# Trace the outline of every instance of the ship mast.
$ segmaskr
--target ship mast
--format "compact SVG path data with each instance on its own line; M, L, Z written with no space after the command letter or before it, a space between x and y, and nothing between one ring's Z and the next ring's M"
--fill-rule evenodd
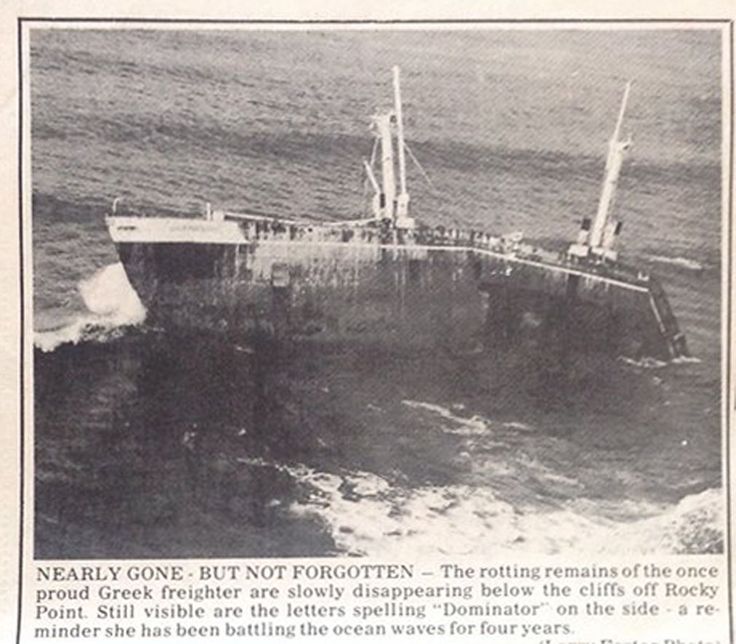
M605 175L597 212L593 224L588 242L594 254L605 256L615 259L615 255L611 253L614 240L620 231L621 226L615 221L608 222L615 195L617 184L626 150L630 147L631 139L620 141L620 133L631 86L630 80L626 85L615 128L609 144Z
M377 180L374 175L372 166L367 160L363 161L367 176L374 190L374 194L372 208L374 215L374 217L380 219L382 216L382 207L380 202L382 194L380 187Z
M591 254L600 258L615 261L617 257L614 244L622 228L622 223L614 218L609 221L619 177L625 153L632 143L630 137L623 141L620 140L620 134L631 86L630 80L626 85L615 128L609 144L603 183L597 211L592 224L589 217L583 217L577 243L573 243L567 252L571 256L581 258L588 258Z
M374 207L374 213L379 217L391 220L397 228L413 228L415 224L414 220L408 216L409 202L410 198L407 189L405 152L406 146L404 139L403 120L398 66L393 66L394 110L374 115L371 119L381 146L381 184L379 192L374 176L368 167L369 177L378 195L378 207ZM399 192L398 196L395 176L394 147L394 123L396 134L396 142L398 154L399 186Z
M394 220L394 211L396 191L394 168L393 145L391 127L392 112L385 112L385 113L374 115L373 120L381 145L382 187L380 194L379 202L382 218Z
M400 89L400 71L398 66L393 66L393 73L394 99L394 110L396 121L400 190L397 200L397 208L396 217L398 222L408 217L409 194L407 193L406 181L405 145L404 138L402 108Z

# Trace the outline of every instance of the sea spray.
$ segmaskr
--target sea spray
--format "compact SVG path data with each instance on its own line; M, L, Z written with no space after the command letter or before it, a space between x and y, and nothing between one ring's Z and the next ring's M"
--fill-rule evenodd
M85 304L89 311L119 325L136 325L142 323L145 318L146 311L128 279L122 264L118 262L107 266L99 270L90 278L80 281L79 290Z
M573 504L561 503L558 508L546 511L539 508L521 507L499 499L490 488L463 485L431 486L408 489L382 481L376 486L375 475L356 472L333 474L295 468L290 472L317 494L291 505L291 512L319 517L329 529L339 549L348 554L387 557L475 554L482 555L491 546L494 550L530 554L548 554L575 552L620 554L624 549L627 553L660 554L723 552L722 489L713 489L684 498L678 504L654 508L652 504L642 503L641 515L656 514L638 520L626 521L613 520L595 512L595 503L591 500L582 514ZM370 488L372 492L361 495L353 492L362 487ZM371 485L362 486L361 482L367 475Z
M44 352L52 351L62 344L90 341L104 341L116 336L124 328L141 324L145 320L146 310L128 280L122 264L118 262L104 267L89 278L80 281L78 289L88 312L79 315L69 323L59 328L34 332L34 346Z

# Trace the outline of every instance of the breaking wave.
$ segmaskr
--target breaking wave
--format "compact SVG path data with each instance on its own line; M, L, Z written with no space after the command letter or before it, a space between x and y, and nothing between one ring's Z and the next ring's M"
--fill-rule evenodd
M529 425L516 421L512 421L500 423L493 423L489 420L478 415L467 417L458 415L452 410L461 411L465 408L461 405L452 405L453 409L449 409L440 405L421 401L403 400L402 404L412 409L431 413L436 415L447 422L443 430L448 433L464 436L481 435L490 433L494 424L505 429L520 432L526 432L535 431Z
M686 364L690 363L695 364L701 363L700 357L692 356L679 356L679 357L672 359L672 363L677 364Z
M723 522L721 489L711 489L685 498L675 505L662 507L643 502L635 504L640 515L647 517L629 522L616 521L596 513L594 501L578 500L550 511L517 507L496 497L492 489L464 485L432 486L410 489L394 485L380 476L364 472L337 474L318 472L306 467L291 467L289 472L312 490L307 499L292 504L291 511L297 514L318 517L326 526L340 551L352 555L367 555L388 558L409 556L456 555L483 555L490 550L532 554L554 554L574 551L580 553L639 554L713 553L723 551Z
M119 336L127 327L139 325L144 321L146 314L145 308L130 284L122 264L118 262L102 268L91 277L80 281L78 289L87 311L78 315L68 323L54 329L35 331L34 336L34 346L44 352L49 352L64 344L76 344L87 341L105 341Z
M631 366L643 369L660 369L665 367L669 364L674 364L678 365L683 364L697 364L701 363L700 357L692 356L680 356L672 359L668 362L649 357L644 357L637 360L624 356L619 356L618 360L621 362Z
M675 257L670 257L662 255L651 255L646 258L653 262L672 265L694 271L701 271L705 268L703 264L695 260L679 256Z
M660 369L667 366L668 362L663 361L647 356L637 360L624 356L619 356L618 360L630 366L645 369Z
M446 421L450 421L451 425L447 430L450 433L454 433L460 435L482 435L488 433L490 429L489 423L484 419L476 415L469 418L463 418L454 414L449 410L439 405L423 402L408 400L404 400L401 402L409 408L426 411L436 414Z
M683 497L676 503L656 502L638 498L605 499L588 489L586 482L543 462L527 449L524 442L541 440L537 428L518 422L499 421L465 413L463 405L443 405L405 399L401 404L422 420L426 427L462 439L457 458L464 457L466 476L449 484L413 484L402 475L383 474L357 469L335 469L327 472L305 464L282 464L259 458L237 459L247 465L274 468L288 474L303 491L288 506L289 514L318 521L330 535L338 551L346 555L391 558L471 555L484 556L489 550L528 555L548 555L561 553L662 555L684 553L719 553L723 551L724 510L722 489L715 487ZM516 494L507 494L510 486Z

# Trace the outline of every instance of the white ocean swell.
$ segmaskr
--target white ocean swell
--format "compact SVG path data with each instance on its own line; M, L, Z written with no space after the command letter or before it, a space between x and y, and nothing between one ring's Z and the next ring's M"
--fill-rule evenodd
M581 497L562 503L556 508L519 507L497 497L490 486L458 485L409 487L370 472L358 471L325 472L300 464L282 464L260 459L240 458L247 466L272 467L287 472L308 494L288 507L290 514L319 520L330 534L339 550L345 554L392 558L433 556L484 555L490 551L534 555L545 555L561 553L656 555L691 553L720 552L723 546L724 512L723 491L718 487L684 497L675 504L658 504L641 500L603 501ZM633 518L629 520L609 518L616 514ZM618 514L612 505L621 506Z
M646 258L651 261L659 263L668 264L695 271L703 271L705 266L696 260L680 256L672 257L661 255L650 255Z
M44 352L49 352L64 344L75 344L85 341L102 341L115 337L127 327L138 325L145 320L146 310L129 282L123 266L118 262L104 267L89 278L80 281L78 289L86 308L87 312L79 314L69 322L56 329L34 331L34 346Z
M723 502L721 489L712 489L686 497L675 505L657 506L645 502L637 503L639 513L646 518L628 522L610 520L595 511L595 503L575 501L551 511L517 507L496 497L491 489L464 485L428 486L411 489L393 485L383 478L364 472L332 474L301 467L289 470L300 481L314 490L306 501L295 502L290 509L296 514L316 517L325 524L339 549L348 554L393 558L444 555L482 555L490 550L530 554L582 553L635 554L665 554L687 552L712 552L722 547Z

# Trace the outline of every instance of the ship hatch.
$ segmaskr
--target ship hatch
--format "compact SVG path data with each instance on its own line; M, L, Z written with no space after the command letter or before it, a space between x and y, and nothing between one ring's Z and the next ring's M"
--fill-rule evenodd
M290 284L290 275L289 266L284 263L275 263L272 268L271 283L273 288L287 288Z

